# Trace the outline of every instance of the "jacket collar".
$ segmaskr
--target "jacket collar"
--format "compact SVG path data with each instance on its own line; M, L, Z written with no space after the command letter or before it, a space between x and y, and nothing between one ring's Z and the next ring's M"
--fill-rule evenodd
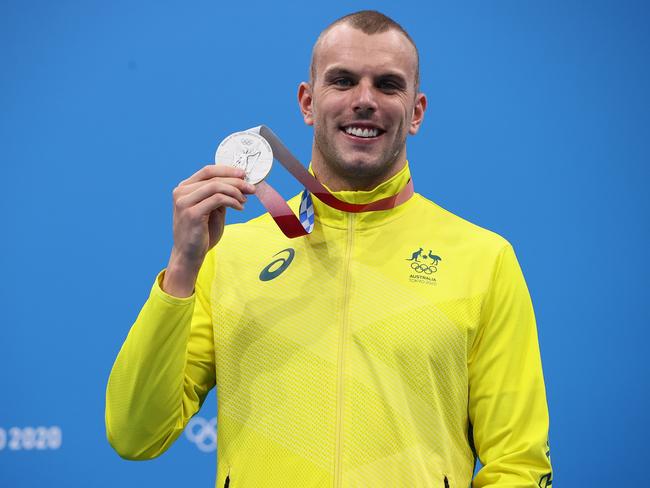
M348 229L352 221L355 229L379 226L399 217L412 202L413 198L392 209L388 210L353 213L344 212L328 206L315 197L313 197L316 221L323 225L336 228ZM371 190L367 191L346 191L330 192L337 198L348 203L368 203L397 194L405 187L411 177L408 162L403 167L396 175ZM313 173L311 166L309 170Z

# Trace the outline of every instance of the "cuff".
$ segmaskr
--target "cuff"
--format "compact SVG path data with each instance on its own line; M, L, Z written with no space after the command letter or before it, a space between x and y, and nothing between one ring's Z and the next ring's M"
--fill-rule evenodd
M171 295L167 293L162 289L162 285L164 277L165 269L163 269L157 276L155 280L151 291L151 295L161 299L166 302L173 305L186 305L194 302L195 296L195 291L188 297L178 297Z

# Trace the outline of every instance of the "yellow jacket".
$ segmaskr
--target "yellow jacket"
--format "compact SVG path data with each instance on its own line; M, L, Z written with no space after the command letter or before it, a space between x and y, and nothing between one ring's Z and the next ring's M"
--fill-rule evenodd
M161 273L116 360L107 387L106 422L108 440L123 458L146 459L162 454L179 435L213 386L217 386L218 443L216 488L345 487L524 487L551 486L551 468L547 445L548 414L534 315L527 288L511 246L500 236L473 225L417 194L393 210L353 214L336 211L315 199L316 223L313 234L289 241L267 214L243 224L229 225L221 242L206 256L193 297L178 299L160 290ZM399 174L370 192L338 192L338 198L363 204L398 192L409 179L408 165ZM484 466L472 482L476 454ZM289 202L293 210L300 204L297 197Z

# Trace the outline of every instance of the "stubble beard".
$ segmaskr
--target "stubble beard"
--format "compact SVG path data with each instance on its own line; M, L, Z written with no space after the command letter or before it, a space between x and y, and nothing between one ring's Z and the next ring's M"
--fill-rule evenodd
M356 186L364 187L375 186L386 180L397 164L397 160L404 151L407 134L400 128L398 136L388 150L383 152L376 161L362 163L357 161L347 159L330 139L327 135L326 129L320 129L320 123L314 130L314 140L315 146L323 158L323 162L328 168L341 179L352 182Z

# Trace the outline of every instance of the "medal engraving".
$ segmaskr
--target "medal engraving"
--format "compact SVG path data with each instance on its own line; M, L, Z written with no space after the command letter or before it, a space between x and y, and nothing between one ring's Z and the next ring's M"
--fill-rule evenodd
M267 176L271 169L273 160L273 155L271 147L263 137L255 133L247 132L237 132L229 136L222 141L217 149L215 156L215 163L230 166L244 170L246 175L245 180L252 184L256 184L260 182Z

